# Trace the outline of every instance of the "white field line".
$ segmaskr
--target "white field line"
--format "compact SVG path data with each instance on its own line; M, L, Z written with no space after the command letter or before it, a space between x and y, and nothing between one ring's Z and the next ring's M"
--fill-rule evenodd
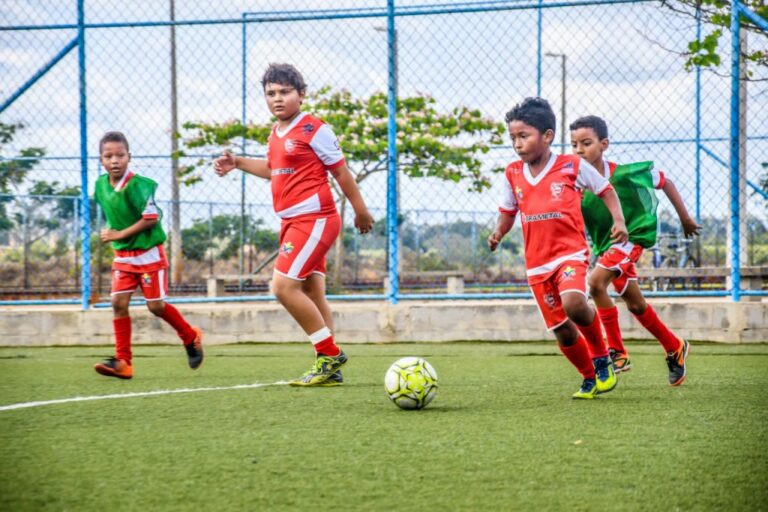
M287 381L278 381L273 383L263 383L245 384L230 386L199 388L187 388L116 394L104 395L85 396L43 401L27 402L0 406L0 412L4 411L37 407L76 402L130 398L165 395L184 393L190 393L227 390L250 389L272 386L287 385Z

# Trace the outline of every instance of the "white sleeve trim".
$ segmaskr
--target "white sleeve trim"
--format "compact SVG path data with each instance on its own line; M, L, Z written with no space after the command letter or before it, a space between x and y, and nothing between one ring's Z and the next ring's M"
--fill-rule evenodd
M580 162L578 175L575 184L578 189L586 189L598 195L604 191L610 184L608 180L593 166L583 159Z
M321 160L326 166L331 166L343 160L344 156L340 148L339 143L332 129L326 124L322 124L315 135L310 142L310 146Z
M504 177L502 188L502 196L500 206L501 209L511 211L518 211L518 204L513 190L508 178Z

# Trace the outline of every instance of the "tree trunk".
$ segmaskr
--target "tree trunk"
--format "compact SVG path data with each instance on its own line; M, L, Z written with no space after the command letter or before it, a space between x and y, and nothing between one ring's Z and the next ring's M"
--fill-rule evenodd
M341 231L335 242L335 254L332 281L332 287L335 292L339 293L341 289L341 271L344 259L344 246L343 242L344 230L344 222L346 205L347 201L345 196L342 195L340 202L339 212L341 220Z

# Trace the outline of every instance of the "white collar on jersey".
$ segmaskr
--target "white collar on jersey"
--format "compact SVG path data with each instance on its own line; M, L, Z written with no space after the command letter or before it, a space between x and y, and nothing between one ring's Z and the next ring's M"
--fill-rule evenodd
M278 125L275 129L275 133L278 138L282 138L296 126L307 114L306 112L301 112L290 124L285 130L281 132Z
M133 173L131 171L127 170L126 171L119 182L115 185L114 189L115 193L123 189L127 184L131 177L133 177Z
M525 177L529 184L534 186L538 184L547 174L553 166L558 156L554 153L551 153L550 157L546 165L542 171L534 178L531 174L530 169L528 164L524 163L523 169L523 173Z
M610 179L611 175L610 168L608 161L605 159L603 159L603 174L605 178Z

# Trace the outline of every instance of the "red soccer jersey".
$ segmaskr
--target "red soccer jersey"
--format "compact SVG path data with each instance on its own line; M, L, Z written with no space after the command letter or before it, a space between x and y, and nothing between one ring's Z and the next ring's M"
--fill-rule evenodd
M611 188L609 181L588 163L573 155L552 155L545 167L536 177L532 176L528 165L521 161L512 162L505 170L504 195L499 211L512 215L520 211L525 248L525 258L528 280L531 285L545 280L564 262L570 260L586 261L588 257L588 248L581 208L582 190L587 189L599 195Z
M275 211L283 220L300 216L304 218L319 217L337 214L333 196L328 181L327 170L341 167L345 162L336 137L330 127L322 121L306 113L302 113L282 132L275 124L268 140L267 162L271 172L271 186Z

